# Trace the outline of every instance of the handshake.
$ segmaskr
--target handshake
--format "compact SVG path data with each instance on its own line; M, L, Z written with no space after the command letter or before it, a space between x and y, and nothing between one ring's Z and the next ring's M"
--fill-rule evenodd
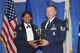
M47 46L49 43L47 40L43 39L41 40L29 41L29 45L30 45L35 48L37 48L41 46Z

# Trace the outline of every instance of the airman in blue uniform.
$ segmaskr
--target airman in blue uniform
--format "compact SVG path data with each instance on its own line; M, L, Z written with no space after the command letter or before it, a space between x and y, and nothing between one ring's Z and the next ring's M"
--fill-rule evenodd
M48 20L42 23L42 28L44 32L43 31L42 37L42 41L43 43L39 46L42 46L42 52L45 53L63 53L63 43L66 37L66 27L65 22L57 18L56 15L57 14L55 6L51 5L49 5L46 10L46 13Z

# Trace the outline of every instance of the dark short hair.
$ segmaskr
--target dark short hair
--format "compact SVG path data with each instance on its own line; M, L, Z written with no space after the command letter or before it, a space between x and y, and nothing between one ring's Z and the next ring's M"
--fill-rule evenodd
M32 14L28 11L25 11L23 12L21 17L23 17L27 14L26 13L30 15L32 18Z
M55 11L56 9L57 8L53 5L48 5L47 8L50 7L54 7Z

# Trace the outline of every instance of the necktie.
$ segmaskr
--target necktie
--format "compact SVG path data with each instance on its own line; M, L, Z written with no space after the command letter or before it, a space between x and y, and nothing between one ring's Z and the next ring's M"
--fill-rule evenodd
M48 21L47 28L49 28L50 21Z

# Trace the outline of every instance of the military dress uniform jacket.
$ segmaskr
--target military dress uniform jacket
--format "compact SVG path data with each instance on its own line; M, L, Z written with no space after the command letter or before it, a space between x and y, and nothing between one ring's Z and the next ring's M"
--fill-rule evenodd
M43 31L44 31L42 35L42 38L46 40L48 40L49 44L48 46L43 46L42 49L43 53L63 53L63 41L65 40L66 36L66 30L65 26L66 26L64 21L61 20L57 18L53 18L55 19L49 24L47 29L45 29L45 26L47 21L43 22L42 27Z
M17 26L16 25L15 32L16 30L16 35L14 39L15 44L17 48L17 53L36 53L36 49L32 47L32 46L28 44L27 40L26 31L24 25L25 24L21 24ZM38 34L37 36L35 26L31 24L34 36L35 41L36 40L39 39Z

